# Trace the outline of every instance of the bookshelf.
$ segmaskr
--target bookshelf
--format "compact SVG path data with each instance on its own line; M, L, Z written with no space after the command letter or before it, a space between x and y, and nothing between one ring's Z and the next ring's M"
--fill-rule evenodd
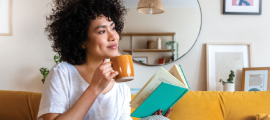
M130 52L131 56L133 53L134 52L172 52L175 50L169 49L139 49L133 48L134 38L136 36L170 36L172 37L172 41L174 41L175 37L175 32L154 32L156 33L152 32L154 33L121 33L121 37L122 36L130 37L131 40L130 44L130 48L132 49L124 49L121 51L126 52Z

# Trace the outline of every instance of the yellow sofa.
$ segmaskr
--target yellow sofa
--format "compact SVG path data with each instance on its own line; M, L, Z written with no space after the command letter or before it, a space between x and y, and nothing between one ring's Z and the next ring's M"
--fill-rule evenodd
M254 92L246 92L242 91L236 92L230 92L208 91L189 91L173 108L172 114L170 116L170 120L256 120L256 115L261 113L261 116L257 116L257 119L262 118L259 120L263 119L263 115L266 116L270 114L270 91ZM0 91L0 120L36 120L37 115L41 96L41 93L26 92L20 91ZM136 120L136 118L133 119Z

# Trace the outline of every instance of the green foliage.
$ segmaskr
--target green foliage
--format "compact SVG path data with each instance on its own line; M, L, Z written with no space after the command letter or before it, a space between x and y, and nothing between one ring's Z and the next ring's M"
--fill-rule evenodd
M233 77L235 77L234 71L230 70L231 74L230 72L229 77L227 80L227 82L226 82L221 79L220 80L219 82L222 82L223 86L225 83L233 83L232 80L233 82Z
M233 77L235 77L235 75L233 71L231 69L230 73L231 72L228 79L227 78L227 83L233 83L232 80L233 82Z
M174 41L169 41L164 44L168 45L172 45L176 42Z
M43 75L43 78L42 81L44 85L45 80L49 73L49 70L46 68L41 68L39 69L42 75Z
M223 86L226 82L221 79L220 80L219 82L222 82Z
M43 76L42 83L44 84L45 81L49 73L49 69L47 68L43 68L45 67L39 69L41 73ZM54 55L54 60L56 64L63 62L64 61L61 61L59 57L56 55Z
M64 61L61 61L59 57L55 55L54 58L55 63L57 64L62 62Z

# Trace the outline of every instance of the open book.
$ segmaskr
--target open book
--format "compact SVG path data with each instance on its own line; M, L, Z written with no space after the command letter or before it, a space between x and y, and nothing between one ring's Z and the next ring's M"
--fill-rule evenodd
M138 118L146 117L151 115L155 112L160 109L162 109L163 113L164 114L165 114L167 110L173 106L177 101L181 99L184 94L188 92L189 88L189 86L185 77L182 69L180 65L174 65L169 71L169 72L164 69L161 67L150 79L131 101L130 106L136 110L130 115L133 117L140 117Z

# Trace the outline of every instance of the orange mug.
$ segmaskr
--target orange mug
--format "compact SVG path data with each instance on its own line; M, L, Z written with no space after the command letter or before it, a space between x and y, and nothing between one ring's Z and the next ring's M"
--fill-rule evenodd
M130 81L134 79L134 72L133 61L131 55L120 55L122 56L117 56L110 59L110 61L112 64L113 70L118 71L119 74L116 76L115 81L119 83L120 82L125 82Z

